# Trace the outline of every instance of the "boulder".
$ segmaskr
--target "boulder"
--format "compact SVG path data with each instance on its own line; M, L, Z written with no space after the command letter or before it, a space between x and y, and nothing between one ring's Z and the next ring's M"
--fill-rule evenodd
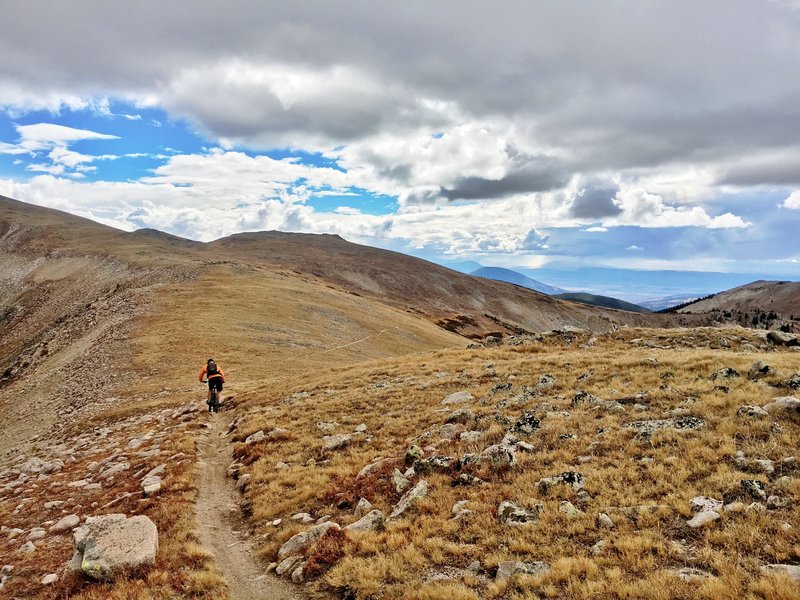
M384 519L384 515L382 511L376 509L371 511L358 520L344 528L345 531L355 531L359 532L368 531L374 531L378 530L382 527Z
M391 481L393 487L397 493L402 493L409 487L411 483L409 479L404 476L399 470L395 468L392 474Z
M559 506L559 512L563 513L570 517L576 517L582 514L571 502L567 501L562 501Z
M630 422L624 425L625 427L638 430L642 434L652 434L657 431L663 429L671 429L679 431L686 431L696 429L705 426L705 420L692 416L682 416L674 418L657 420L643 420Z
M414 462L413 467L416 473L439 472L447 472L451 470L456 460L453 456L447 456L438 455L418 460Z
M711 510L704 510L699 512L691 519L687 521L687 525L692 528L700 528L720 518L721 516L718 512Z
M710 377L711 381L722 380L726 380L735 378L740 377L740 373L735 368L725 367L713 373Z
M334 432L337 426L337 423L333 422L316 422L316 428L321 431L328 432Z
M85 524L74 531L75 552L68 568L80 571L92 578L102 580L113 579L126 570L153 564L158 550L158 534L156 526L148 517L141 515L128 518L122 513L87 518Z
M350 434L335 434L337 435L323 436L323 451L333 451L341 449L351 444L352 438Z
M527 525L534 522L538 519L540 513L543 509L543 505L539 504L532 509L527 509L516 504L510 501L502 501L498 507L497 512L497 517L502 524L513 526L520 526Z
M480 453L480 461L489 464L492 469L500 469L506 467L513 467L516 463L516 456L513 448L502 444L496 444L488 447Z
M299 533L293 536L282 545L278 552L278 557L282 562L286 557L295 556L300 556L330 529L340 529L340 526L334 522L326 522L314 526L309 531Z
M760 418L770 415L764 408L758 406L752 405L743 405L737 410L736 417L741 418L745 417L754 418Z
M480 431L466 431L459 434L459 439L462 443L469 444L477 444L484 438L486 434Z
M755 480L741 480L740 483L741 489L756 500L766 500L767 496L764 485L761 481Z
M529 435L541 427L541 421L531 412L525 412L514 424L511 428L510 431L514 433L521 433L519 434Z
M48 530L52 533L59 533L74 529L76 527L80 524L80 516L74 514L63 517Z
M275 571L277 575L282 576L286 574L291 574L303 561L302 557L298 556L289 556L278 563Z
M442 404L445 405L461 404L465 403L472 402L474 399L473 395L467 391L461 391L449 395L442 400Z
M797 336L787 333L779 331L769 331L766 337L769 342L775 345L784 346L800 346L800 340Z
M446 423L455 423L466 424L474 420L475 420L475 415L470 409L466 408L461 408L452 412L446 419Z
M541 493L547 493L552 486L559 485L567 485L577 492L583 489L585 480L582 474L572 471L568 471L556 476L539 479L536 484L537 490Z
M359 472L356 477L356 479L361 479L370 475L378 471L381 467L394 461L394 459L388 458L380 458L363 467Z
M774 399L763 407L769 414L775 414L783 412L800 412L800 400L792 397L779 397Z
M503 561L498 566L495 579L497 581L505 581L518 574L535 575L539 575L547 572L550 568L546 562Z
M374 507L367 499L362 497L359 500L354 511L355 518L360 518L372 511Z
M787 380L786 385L793 389L800 389L800 371L796 372Z
M749 369L747 377L752 380L760 378L769 373L770 367L764 362L759 360L753 363Z
M690 509L693 514L705 511L714 511L719 512L723 506L723 502L713 498L702 496L696 496L691 499L690 504Z
M245 441L246 444L250 444L258 442L263 440L267 436L263 430L259 430L246 438Z
M40 581L41 585L50 585L56 582L59 578L57 574L53 573L46 575Z
M159 492L161 488L162 483L162 479L157 475L149 476L142 480L141 485L142 490L145 496L151 496ZM239 478L241 479L243 476Z
M603 528L612 529L615 525L612 519L605 513L599 513L596 519L596 526L599 528Z
M414 487L404 494L393 510L388 519L389 520L393 520L403 515L417 500L426 496L428 491L428 485L427 481L423 479L418 482Z

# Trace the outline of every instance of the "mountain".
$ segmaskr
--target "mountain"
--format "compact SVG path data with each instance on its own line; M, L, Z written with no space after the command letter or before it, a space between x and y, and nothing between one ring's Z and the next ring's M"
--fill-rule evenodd
M495 267L481 267L471 272L471 275L484 278L511 283L520 286L538 291L550 295L555 295L565 292L565 290L538 281L511 269Z
M800 282L778 281L757 281L692 302L677 309L678 314L715 314L719 319L735 322L745 326L755 326L770 329L784 328L790 331L800 331Z
M698 298L723 291L761 279L766 279L765 274L751 273L730 273L668 270L639 270L598 267L586 267L582 268L541 268L537 269L519 268L514 269L528 276L543 281L547 281L550 285L618 298L633 303L640 304L648 299L682 295ZM800 276L787 273L779 276L780 279L797 280Z
M469 274L478 269L484 267L479 262L468 260L466 261L438 261L438 264L445 267L462 273Z
M641 306L610 297L585 293L575 292L557 294L555 297L564 300L568 300L590 305L638 313L650 313L651 311Z

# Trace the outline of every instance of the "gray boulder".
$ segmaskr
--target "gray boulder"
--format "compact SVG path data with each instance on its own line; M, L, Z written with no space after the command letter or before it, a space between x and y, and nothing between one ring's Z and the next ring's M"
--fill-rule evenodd
M76 527L80 524L80 516L73 514L63 517L48 530L52 533L61 533L66 531L71 530Z
M783 574L796 581L800 582L800 565L782 564L770 564L762 567L761 569L764 573L773 575L778 574Z
M158 534L156 526L148 517L141 515L128 518L122 513L87 518L85 524L74 531L75 554L69 564L70 569L83 572L87 576L100 580L113 579L126 570L153 564L158 550Z
M352 440L352 436L349 434L335 434L337 435L323 436L323 451L333 451L341 449L349 445Z
M461 391L449 395L443 399L442 404L445 405L461 404L465 403L472 402L474 399L473 395L467 391Z
M543 505L536 505L534 509L527 509L516 504L510 501L502 501L498 507L497 512L497 517L502 524L513 526L520 526L527 525L534 522L538 519L540 513L543 509Z
M428 483L425 479L419 481L416 485L403 495L393 510L388 519L389 520L393 520L403 515L417 500L426 496L428 491Z
M359 532L370 531L376 531L382 527L384 519L384 513L376 508L358 520L344 528L345 531L355 531Z
M769 342L775 345L784 346L800 346L800 340L797 336L787 333L779 331L769 331L766 337Z
M764 362L759 360L753 363L748 372L748 379L754 380L762 377L769 373L770 367Z
M758 406L752 405L742 405L737 411L736 416L739 418L747 417L752 418L760 418L770 415L764 408Z
M309 531L299 533L293 536L282 545L278 552L278 557L282 562L286 557L303 555L307 549L330 529L340 529L340 526L334 522L326 522L314 526Z
M774 399L763 407L769 414L775 414L783 412L800 412L800 400L792 397L779 397Z

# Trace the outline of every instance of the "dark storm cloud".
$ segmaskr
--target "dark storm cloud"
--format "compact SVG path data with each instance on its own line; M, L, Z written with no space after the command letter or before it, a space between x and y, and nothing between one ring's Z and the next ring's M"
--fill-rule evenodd
M570 214L573 218L585 220L595 220L599 221L606 218L616 216L622 213L622 209L615 204L613 200L618 191L618 187L613 187L601 184L589 184L575 195L570 210Z
M448 200L493 199L515 194L550 190L562 187L568 183L570 175L563 165L550 157L514 157L510 163L510 173L503 178L495 180L477 177L468 177L460 179L454 187L441 189L441 196Z
M482 198L553 188L577 172L658 168L677 163L712 167L779 148L800 150L800 11L793 2L736 0L558 3L518 1L494 3L455 0L378 3L372 1L279 3L242 1L227 5L208 0L158 2L147 0L125 5L96 1L48 2L34 0L3 5L4 34L0 39L0 102L65 95L105 95L142 99L166 107L173 116L186 116L211 135L254 146L286 145L334 147L379 135L398 135L425 128L435 130L469 122L512 124L518 137L542 152L560 157L559 169L518 166L499 181L473 176L443 185L446 198ZM787 173L760 177L731 171L725 182L792 183Z

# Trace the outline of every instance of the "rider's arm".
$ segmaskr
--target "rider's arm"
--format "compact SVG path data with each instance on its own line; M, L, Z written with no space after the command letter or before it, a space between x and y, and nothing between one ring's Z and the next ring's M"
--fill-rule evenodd
M202 382L203 380L203 378L206 372L206 367L204 366L201 370L199 374L199 381Z
M223 370L220 368L218 368L219 373L221 377L223 383L225 382L225 378Z

